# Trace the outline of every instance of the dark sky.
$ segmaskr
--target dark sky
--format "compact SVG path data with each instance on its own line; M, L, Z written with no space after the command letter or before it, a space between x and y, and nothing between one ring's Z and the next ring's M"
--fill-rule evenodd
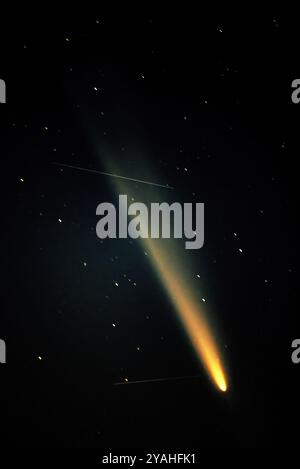
M291 103L292 81L299 77L299 27L293 15L248 13L223 16L190 11L165 14L155 12L107 15L100 12L68 16L37 13L33 18L7 16L1 35L0 78L7 82L7 103L0 106L0 142L4 214L2 280L4 303L0 317L0 336L7 344L7 363L0 366L3 421L0 446L11 448L89 448L102 450L187 449L291 446L296 440L300 367L291 363L291 341L297 337L295 297L298 275L297 203L300 105ZM138 241L97 239L95 207L102 201L117 202L116 179L59 166L55 162L103 171L115 166L122 175L172 186L174 190L150 188L132 181L127 187L137 200L159 196L162 201L205 202L205 245L201 250L189 252L183 249L175 254L191 267L187 274L191 287L205 297L210 316L217 325L219 346L226 359L230 388L224 396L213 387L197 360L177 319L171 302ZM122 386L112 386L119 381L192 376L195 378Z

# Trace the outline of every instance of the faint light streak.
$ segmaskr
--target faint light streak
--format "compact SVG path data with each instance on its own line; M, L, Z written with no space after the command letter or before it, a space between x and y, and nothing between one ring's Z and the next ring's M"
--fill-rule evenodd
M90 169L62 163L54 162L53 163L54 165L59 166L65 167L85 172L94 173L112 177L124 180L127 180L135 182L144 184L163 188L168 189L174 189L174 187L168 185L164 185L134 178L126 177L121 175Z

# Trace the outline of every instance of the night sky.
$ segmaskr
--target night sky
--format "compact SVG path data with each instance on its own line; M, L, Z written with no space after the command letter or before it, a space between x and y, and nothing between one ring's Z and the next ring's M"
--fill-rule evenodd
M0 335L7 347L7 364L1 364L1 446L5 448L90 448L127 454L147 449L197 452L204 448L291 447L297 440L300 365L291 363L291 342L298 337L296 292L298 287L298 173L300 105L291 101L291 82L300 77L299 54L299 25L296 18L270 11L268 15L235 12L234 16L211 15L198 11L164 13L139 11L107 15L100 12L66 16L37 12L33 18L8 16L1 32L0 76L7 84L7 104L0 104L0 146L4 217L2 221L2 277L3 303L0 316ZM103 201L117 204L118 194L127 192L134 201L205 202L205 245L199 250L185 250L183 242L170 246L171 257L185 269L176 273L182 275L206 312L226 368L228 391L221 394L209 379L175 313L173 303L151 263L151 255L140 241L128 239L99 239L96 234L96 206ZM66 167L61 164L108 172L172 187L158 187ZM169 379L173 379L117 386L115 382Z

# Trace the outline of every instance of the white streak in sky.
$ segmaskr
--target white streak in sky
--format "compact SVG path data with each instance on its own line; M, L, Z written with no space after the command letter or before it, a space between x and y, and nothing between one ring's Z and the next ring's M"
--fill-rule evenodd
M151 182L143 180L127 177L115 174L90 169L66 164L62 163L54 162L52 163L57 166L65 167L82 171L99 174L103 175L131 181L135 182L154 186L169 189L173 189L175 188L168 185L164 185Z

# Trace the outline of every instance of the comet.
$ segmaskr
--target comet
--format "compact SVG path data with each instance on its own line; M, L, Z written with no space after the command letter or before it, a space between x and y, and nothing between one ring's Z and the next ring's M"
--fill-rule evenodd
M176 245L175 247L169 239L169 246L167 250L165 245L161 244L161 240L154 240L146 237L139 239L149 253L148 257L164 288L173 305L174 309L181 324L189 340L198 359L201 363L209 378L219 391L226 392L228 388L228 384L225 369L217 342L202 305L200 307L200 302L196 293L189 287L187 279L184 274L185 268L177 254ZM115 188L119 189L121 193L129 193L126 181L131 181L167 189L175 189L171 186L158 184L148 181L122 176L113 172L105 172L54 162L53 164L81 171L105 175L116 179Z
M147 244L148 251L150 251L150 259L160 278L176 311L178 317L198 357L211 380L220 391L226 392L228 388L224 367L222 363L221 356L218 346L204 313L202 308L195 299L193 294L187 286L179 269L173 266L165 252L156 242L150 239L146 239L142 241Z
M186 274L186 268L178 252L176 241L167 239L167 240L146 238L146 232L141 235L140 241L148 253L148 257L176 312L178 318L189 340L198 359L201 363L209 378L219 391L226 392L228 388L225 369L217 342L202 305L200 307L200 302L197 293L192 290L189 286L188 277ZM123 181L118 181L115 187L124 193L129 192Z

